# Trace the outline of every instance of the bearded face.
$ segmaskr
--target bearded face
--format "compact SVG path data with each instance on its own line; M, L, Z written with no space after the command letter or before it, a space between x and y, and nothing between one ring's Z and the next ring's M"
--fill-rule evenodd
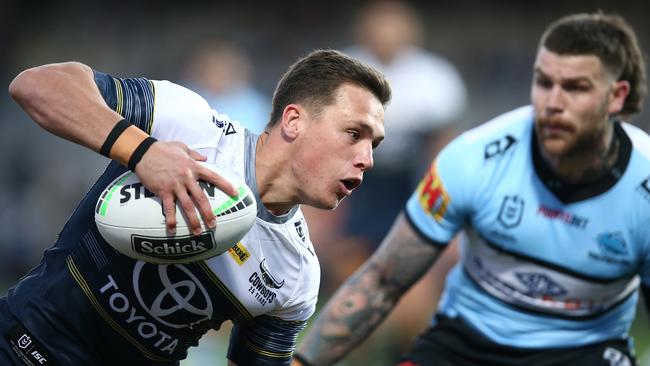
M558 55L541 47L536 58L531 96L535 112L535 127L539 144L548 157L567 157L578 156L592 152L604 143L610 115L619 112L625 97L618 94L618 83L607 71L598 57L591 55Z

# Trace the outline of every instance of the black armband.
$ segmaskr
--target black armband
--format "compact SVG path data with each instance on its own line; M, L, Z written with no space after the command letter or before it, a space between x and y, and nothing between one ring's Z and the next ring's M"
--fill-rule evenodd
M129 159L128 163L128 167L130 170L135 172L136 165L139 163L145 153L151 146L151 145L158 140L153 137L149 136L141 142L138 146L134 151Z
M115 125L102 145L100 149L100 154L106 157L110 158L109 154L113 146L119 137L131 124L124 119L122 119Z

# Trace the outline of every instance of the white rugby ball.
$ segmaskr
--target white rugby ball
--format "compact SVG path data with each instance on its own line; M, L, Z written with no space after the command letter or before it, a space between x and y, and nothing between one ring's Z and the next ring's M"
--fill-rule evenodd
M257 212L255 197L243 180L230 178L221 172L217 172L232 183L239 193L237 197L230 197L211 184L202 181L198 182L207 196L216 218L216 229L207 229L201 219L203 232L199 235L192 235L182 210L177 203L176 210L177 229L175 235L168 235L160 199L145 188L134 173L129 171L118 177L104 189L97 202L95 213L95 221L100 234L113 248L132 258L159 264L186 263L204 260L223 253L239 242L250 229L254 222ZM203 164L215 170L213 165Z

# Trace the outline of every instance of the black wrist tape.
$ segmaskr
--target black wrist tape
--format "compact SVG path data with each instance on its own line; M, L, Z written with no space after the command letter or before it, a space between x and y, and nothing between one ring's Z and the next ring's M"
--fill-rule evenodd
M153 138L154 137L149 136L141 142L138 146L134 151L129 159L128 163L128 167L130 170L135 172L136 165L139 163L145 153L157 139Z
M114 144L119 137L130 125L124 118L117 123L111 131L101 147L100 151L99 151L101 155L105 156L110 158L109 154Z

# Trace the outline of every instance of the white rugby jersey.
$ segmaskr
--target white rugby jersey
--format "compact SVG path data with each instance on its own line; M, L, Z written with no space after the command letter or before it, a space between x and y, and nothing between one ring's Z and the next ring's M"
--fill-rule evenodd
M208 163L215 165L218 171L230 172L243 179L251 188L259 205L256 221L249 233L226 255L217 256L207 261L207 265L242 303L253 316L265 314L292 321L305 321L312 315L315 309L320 276L320 270L304 217L298 206L283 216L274 216L265 209L259 198L255 173L255 153L258 136L245 129L237 122L209 108L203 98L185 88L166 81L153 81L156 98L154 119L150 133L155 138L165 141L183 141L192 149L208 157ZM260 284L256 279L265 276L280 281L270 286L263 286L259 291L250 289Z
M624 122L613 122L616 136L620 143L618 160L606 177L593 184L574 186L565 184L555 176L540 157L534 136L532 107L523 107L503 115L456 138L439 155L406 207L407 216L416 229L433 242L446 243L463 227L469 231L461 246L461 262L449 273L439 311L450 317L459 317L497 343L518 347L533 348L571 347L626 337L635 313L640 282L650 287L650 139L645 132Z
M109 364L168 365L186 357L188 347L198 345L198 339L210 328L219 328L223 321L232 320L234 324L227 358L240 365L288 365L295 347L297 335L315 309L320 278L320 269L304 218L298 206L283 216L274 216L265 209L259 198L255 173L255 156L257 137L239 124L214 111L203 98L189 90L169 82L141 79L118 79L95 71L95 80L107 103L128 121L162 141L181 141L202 154L221 171L243 178L254 193L259 204L257 218L250 232L228 252L205 261L179 265L157 265L135 260L118 253L103 240L94 223L93 212L98 196L109 183L127 169L113 161L88 193L65 226L54 247L47 251L42 264L9 292L8 301L12 311L34 335L44 340L66 364Z

